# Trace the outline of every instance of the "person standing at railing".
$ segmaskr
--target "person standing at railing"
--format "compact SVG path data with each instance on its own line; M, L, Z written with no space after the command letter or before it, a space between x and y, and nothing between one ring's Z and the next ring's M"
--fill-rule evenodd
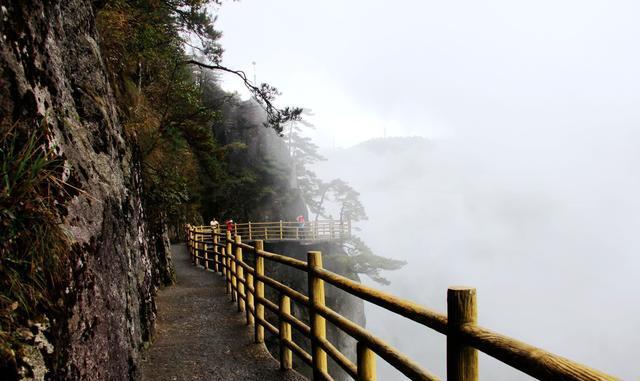
M216 232L219 227L219 223L216 219L215 217L210 221L210 225L212 229L212 231Z
M229 231L233 236L234 224L234 223L232 219L228 219L225 223L226 225L226 230Z
M304 235L305 219L303 215L299 215L296 219L296 220L298 224L298 238L300 239L304 239Z

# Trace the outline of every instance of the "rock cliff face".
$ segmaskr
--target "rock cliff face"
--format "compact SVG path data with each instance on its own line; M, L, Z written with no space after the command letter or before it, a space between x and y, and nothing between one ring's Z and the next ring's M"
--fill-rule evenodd
M149 231L141 200L139 162L118 120L111 91L101 57L94 20L96 2L85 0L32 0L10 1L1 0L0 43L0 117L5 124L21 123L24 128L42 130L49 144L64 162L66 172L64 180L80 190L64 204L64 230L69 233L72 251L68 265L70 282L64 293L62 315L49 316L50 326L43 331L49 345L41 345L25 361L34 365L23 371L27 378L43 379L45 371L49 380L124 380L137 378L140 351L153 326L155 306L153 296L162 279L170 279L170 262L168 241L162 227Z
M265 250L306 261L308 251L321 251L323 255L323 268L360 282L358 275L350 271L344 261L346 255L336 243L324 242L309 244L303 244L299 242L266 242L265 243ZM330 285L325 282L325 301L328 307L360 325L365 327L364 301ZM265 271L266 275L280 281L286 285L305 294L308 294L308 286L306 273L296 269L266 260ZM355 363L356 360L356 341L348 335L331 324L327 322L327 338L332 343L344 354ZM349 379L347 374L329 356L329 370L334 379L339 381ZM307 308L292 302L292 314L308 324L309 318ZM293 340L308 352L311 353L309 340L293 328ZM278 359L278 338L267 334L266 339L267 346L274 356ZM310 369L294 355L295 367L307 376L311 375ZM273 301L278 301L279 294L268 286L264 288L266 296ZM277 326L277 317L267 315L267 319L273 324Z

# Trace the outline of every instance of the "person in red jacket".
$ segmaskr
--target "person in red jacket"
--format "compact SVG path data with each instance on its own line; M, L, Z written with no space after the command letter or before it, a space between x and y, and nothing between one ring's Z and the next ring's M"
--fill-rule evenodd
M299 215L296 219L296 220L298 224L298 236L300 239L304 239L304 235L305 219L303 215Z
M228 219L225 223L226 223L226 227L227 231L231 232L233 235L234 223L232 219Z

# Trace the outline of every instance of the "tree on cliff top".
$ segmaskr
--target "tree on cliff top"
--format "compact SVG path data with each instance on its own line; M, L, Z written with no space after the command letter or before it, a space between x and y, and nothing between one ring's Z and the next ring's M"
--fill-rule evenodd
M221 33L214 28L215 18L209 15L207 6L222 1L186 0L107 0L98 14L97 22L101 37L101 49L108 68L125 127L141 148L145 202L154 221L168 218L175 228L187 222L199 221L202 214L217 214L224 210L237 215L244 215L251 205L275 192L269 185L269 168L246 168L242 171L233 173L227 158L245 148L233 141L226 147L214 138L214 131L231 118L238 124L243 123L237 114L229 115L230 110L239 109L241 101L219 89L215 72L230 72L239 77L254 95L254 102L264 109L267 125L279 132L286 121L296 119L300 111L295 108L277 109L273 103L278 92L275 87L264 84L258 85L250 83L243 72L221 66L223 50L219 43ZM190 48L196 55L187 55L184 48ZM240 192L246 197L239 201Z
M287 144L292 168L291 172L295 179L294 183L300 191L307 206L314 215L317 222L320 216L327 218L332 216L327 210L327 203L336 211L340 221L356 222L367 219L366 211L360 200L360 194L344 180L338 178L327 182L322 181L308 167L319 160L325 160L318 152L318 147L307 137L303 136L303 127L314 128L303 120L299 123L291 123L289 127ZM340 242L341 248L348 255L345 259L349 267L353 272L366 275L375 281L382 284L389 284L389 281L380 274L381 270L393 271L401 268L406 262L376 255L363 240L352 232L350 236ZM357 230L356 226L351 229Z

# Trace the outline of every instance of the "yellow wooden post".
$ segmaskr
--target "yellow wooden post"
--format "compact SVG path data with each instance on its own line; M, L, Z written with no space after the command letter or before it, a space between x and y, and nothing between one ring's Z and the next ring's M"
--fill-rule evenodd
M221 248L221 266L223 278L225 282L226 286L226 292L228 295L229 291L228 274L227 263L226 248L222 247L224 248Z
M219 262L219 251L218 244L219 240L217 234L217 229L213 229L212 232L213 249L214 255L213 266L214 272L218 272L220 271Z
M280 239L282 240L284 236L283 225L283 221L281 220L280 219L279 223Z
M250 220L248 223L248 234L249 240L252 240L252 228Z
M202 235L198 234L196 236L196 248L194 260L194 265L198 265L198 261L200 256L201 245L200 240L201 242L201 236Z
M204 234L201 234L200 237L200 242L201 240L200 247L200 255L199 262L198 264L203 267L204 267L204 242L205 238Z
M232 279L233 277L232 265L232 261L230 255L232 252L232 247L231 232L227 230L226 235L226 249L225 253L226 253L227 276L227 288L228 292L227 293L231 294L233 299Z
M447 381L478 381L478 354L476 349L466 345L460 341L459 328L464 325L477 323L477 315L476 292L475 288L463 287L450 287L447 292L448 316L447 349Z
M208 270L209 268L209 261L208 254L207 249L208 251L208 246L206 243L203 245L204 249L204 266L205 270Z
M252 309L255 313L254 301L254 297L255 287L253 292L251 292L250 288L254 287L253 275L247 272L246 276L247 282L247 286L245 290L247 298L245 311L246 313L246 321L247 325L254 324L254 317L252 312ZM251 287L248 286L251 285Z
M255 243L256 254L255 269L256 276L253 280L253 285L256 297L255 304L255 311L256 319L254 328L255 340L256 343L264 343L264 328L259 320L264 319L264 305L259 300L264 297L264 283L258 279L258 276L264 276L264 258L257 252L264 250L264 245L262 240L257 240Z
M191 258L193 258L193 233L190 227L188 234L188 245L189 251L188 251Z
M357 342L357 367L358 381L376 381L376 356L374 352L370 349L362 342Z
M216 235L216 243L218 243L218 251L217 250L218 256L218 270L221 274L223 271L222 262L223 258L222 253L222 249L219 245L220 245L222 241L220 235ZM220 229L217 229L218 234L220 233Z
M235 239L236 247L235 251L236 261L236 273L237 299L238 311L240 312L244 311L245 307L245 302L242 296L244 293L244 268L240 265L243 261L243 252L242 248L239 244L241 243L241 236L236 234Z
M195 227L191 234L192 250L192 258L194 254L195 256L195 242L196 238L195 233Z
M201 241L200 246L200 252L199 265L202 266L203 266L204 251L204 234L202 234L202 229L201 232L199 239Z
M193 255L192 257L194 265L196 261L197 252L198 248L197 237L197 230L194 230L193 241Z
M236 264L237 258L235 258L236 251L233 245L235 242L235 238L231 241L232 245L232 248L230 252L233 253L229 257L231 264L231 280L232 288L231 286L232 294L231 292L232 301L237 302L238 298L238 294L237 289L238 291L237 272L237 266Z
M199 234L197 240L199 241L198 243L198 247L196 263L197 266L202 266L203 250L203 235L201 234L201 230L197 230Z
M311 328L311 335L313 370L313 380L320 380L324 379L322 373L327 373L327 357L326 353L318 343L318 339L326 339L326 323L325 318L318 314L315 310L316 306L325 306L325 298L324 281L316 276L313 269L323 269L321 252L317 251L310 251L307 256L308 260L309 307L309 316Z
M292 337L291 324L284 319L283 316L290 316L291 312L290 299L287 295L280 295L279 311L280 315L279 333L280 339L279 347L281 369L292 369L292 350L287 346L286 342L291 341Z

